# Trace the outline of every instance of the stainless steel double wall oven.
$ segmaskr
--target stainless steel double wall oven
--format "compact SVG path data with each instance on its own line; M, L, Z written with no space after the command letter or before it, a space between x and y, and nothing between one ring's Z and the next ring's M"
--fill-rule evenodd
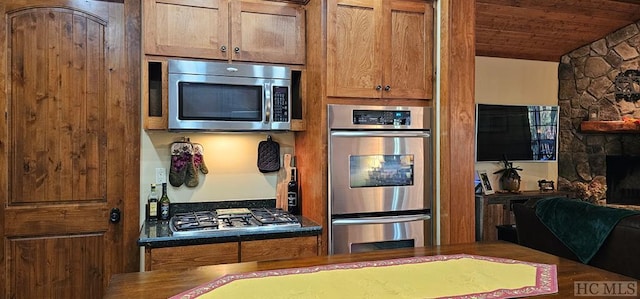
M328 105L329 144L329 254L349 253L394 248L423 246L432 244L431 221L431 214L433 187L432 170L431 109L427 107Z

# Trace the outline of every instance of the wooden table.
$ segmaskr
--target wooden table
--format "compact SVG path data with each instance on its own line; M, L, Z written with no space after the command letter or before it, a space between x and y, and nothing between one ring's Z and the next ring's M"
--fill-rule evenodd
M635 281L634 279L545 253L507 242L496 241L494 242L465 244L380 251L352 254L313 257L279 261L253 262L207 266L184 270L161 270L145 272L118 274L113 276L104 298L166 298L206 283L227 274L276 269L280 269L351 262L356 262L431 255L467 254L505 258L537 263L556 264L559 293L548 297L565 298L574 296L574 281ZM537 296L541 298L546 296Z

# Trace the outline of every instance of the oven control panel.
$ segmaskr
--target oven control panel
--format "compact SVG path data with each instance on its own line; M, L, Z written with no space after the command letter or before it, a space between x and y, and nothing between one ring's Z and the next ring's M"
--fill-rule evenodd
M411 115L410 111L386 110L353 110L353 124L358 125L411 125Z

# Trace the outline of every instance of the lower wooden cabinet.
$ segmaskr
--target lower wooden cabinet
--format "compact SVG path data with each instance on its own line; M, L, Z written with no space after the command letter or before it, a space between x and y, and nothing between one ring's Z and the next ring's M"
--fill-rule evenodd
M240 262L274 260L294 258L314 256L318 255L318 236L312 236L310 237L300 237L281 239L258 240L252 241L240 241Z
M306 236L304 237L298 237L232 242L197 245L176 246L172 247L152 248L147 247L145 250L145 271L164 269L182 269L208 265L255 261L263 261L295 258L302 257L316 256L320 253L319 246L319 236Z

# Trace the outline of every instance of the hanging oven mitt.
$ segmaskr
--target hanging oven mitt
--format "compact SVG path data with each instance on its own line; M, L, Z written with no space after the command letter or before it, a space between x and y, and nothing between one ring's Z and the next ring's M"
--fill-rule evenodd
M205 164L203 155L204 151L204 149L202 145L198 143L193 143L194 155L193 154L194 165L197 171L198 169L202 174L207 174L209 171Z
M191 165L193 168L193 162L192 158L193 154L193 150L192 146L190 142L174 142L171 146L171 164L169 176L169 183L175 187L179 187L185 183L186 176L187 172L187 168Z
M272 140L271 136L269 134L266 141L260 141L258 148L258 154L257 165L260 172L265 173L278 171L280 168L280 148L278 143Z

